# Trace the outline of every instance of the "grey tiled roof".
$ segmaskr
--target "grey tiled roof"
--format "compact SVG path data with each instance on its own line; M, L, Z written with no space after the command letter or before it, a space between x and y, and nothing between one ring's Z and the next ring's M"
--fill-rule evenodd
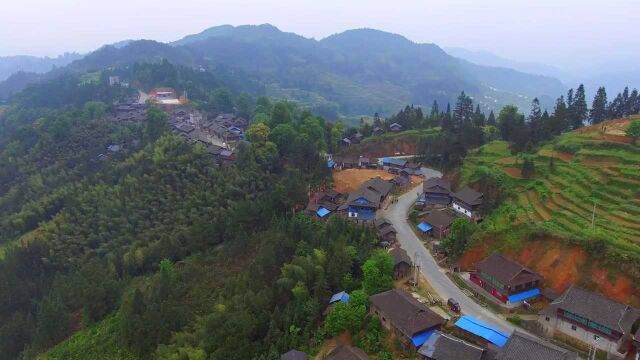
M497 254L493 254L476 264L476 269L497 278L501 283L510 285L526 283L528 282L542 279L542 277L533 271L514 261L504 256Z
M374 295L370 297L370 302L384 313L390 322L403 334L408 337L411 337L418 333L428 330L441 325L444 321L444 319L421 303L414 299L410 294L403 290L399 289L393 289L388 291Z
M503 348L499 352L496 360L573 360L577 359L577 353L564 349L542 340L524 334L517 331L515 331L511 336Z
M452 194L453 197L471 206L476 205L480 205L482 202L482 198L483 194L476 191L468 187L465 187L459 191Z
M418 352L430 359L443 360L482 360L485 353L484 349L447 334L445 334L439 331L435 331L429 338L420 348ZM542 358L536 360L544 360Z
M624 334L629 334L634 323L640 316L640 312L636 309L624 304L614 301L603 296L572 285L566 292L557 299L548 305L542 312L544 314L550 314L555 315L557 309L562 309L596 322L609 328L620 332Z

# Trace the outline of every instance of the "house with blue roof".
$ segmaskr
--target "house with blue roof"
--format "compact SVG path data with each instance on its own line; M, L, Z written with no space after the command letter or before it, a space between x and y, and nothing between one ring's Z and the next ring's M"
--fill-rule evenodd
M488 345L491 344L498 348L503 348L509 339L510 335L501 330L489 325L486 323L476 318L470 316L464 315L454 324L457 331L465 335Z
M332 304L340 302L348 303L349 301L350 296L349 295L346 291L342 291L332 295L332 297L330 299L329 304Z
M321 192L313 193L310 197L309 202L306 208L307 213L312 216L317 216L318 218L325 219L329 217L333 213L337 210L340 205L344 202L344 198L343 194L333 191L328 192Z
M405 168L408 162L406 159L397 158L391 157L384 157L383 160L383 166L385 166L391 168L395 168L400 169Z
M440 330L446 320L418 301L403 289L393 289L388 291L373 295L369 298L370 302L370 314L379 318L382 325L399 339L405 349L417 350L433 335L436 330Z
M337 209L350 219L359 222L373 222L376 217L376 213L388 196L395 185L391 182L378 178L374 178L367 181L354 192L349 194L347 200Z
M542 276L514 261L504 256L497 254L493 254L476 264L476 272L470 274L470 281L483 289L493 297L503 304L516 304L522 301L529 300L537 296L541 293L539 289L542 280Z

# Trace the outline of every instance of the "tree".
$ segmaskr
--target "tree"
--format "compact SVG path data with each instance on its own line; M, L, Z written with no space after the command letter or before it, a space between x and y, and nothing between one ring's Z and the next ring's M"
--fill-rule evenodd
M457 100L453 114L453 118L455 121L455 126L457 127L464 123L469 122L473 119L474 110L473 105L473 100L462 91Z
M327 317L325 321L325 328L328 334L332 336L336 336L346 330L350 331L354 334L362 328L367 315L368 303L368 296L361 290L356 290L351 293L348 303L338 302Z
M280 124L286 124L292 122L292 116L289 108L287 104L283 102L279 102L275 104L272 110L271 117L269 124L272 128Z
M216 88L213 92L210 98L210 101L213 105L216 110L220 112L228 113L233 111L234 105L232 97L228 90L221 88Z
M512 105L508 105L502 108L498 116L498 127L500 131L502 138L507 141L512 141L513 135L518 127L523 127L524 123L524 116L518 112L518 108Z
M147 111L145 121L144 135L147 142L152 142L158 139L167 129L167 115L156 106L151 106Z
M494 126L498 125L497 124L495 116L493 110L491 110L487 120L487 125Z
M247 140L253 144L258 145L264 145L269 138L270 132L270 127L263 123L252 124L246 131L246 136Z
M448 256L455 259L459 258L463 254L471 240L478 226L462 218L458 218L452 223L449 237L443 241L443 246Z
M533 161L530 157L526 157L522 163L521 170L522 177L527 178L529 178L533 176L535 172L535 165Z
M630 137L632 139L632 143L635 145L637 141L638 138L640 138L640 120L635 120L630 123L630 124L626 131L626 135Z
M584 121L587 119L588 109L586 101L584 84L580 84L575 93L575 97L570 104L570 108L571 120L570 124L572 131L584 125Z
M370 258L363 264L362 269L364 277L363 282L363 288L367 295L372 295L387 290L393 287L393 260L387 251L379 250L374 252Z
M592 103L592 107L590 111L590 119L592 124L597 124L607 119L607 107L608 103L607 98L605 87L599 87Z

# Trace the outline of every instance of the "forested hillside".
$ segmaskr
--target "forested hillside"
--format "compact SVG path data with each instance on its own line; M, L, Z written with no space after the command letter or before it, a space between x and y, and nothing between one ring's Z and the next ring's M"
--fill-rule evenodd
M269 25L232 27L228 26L212 28L169 45L151 41L133 41L122 47L106 46L67 66L43 77L49 80L67 72L88 72L112 66L124 66L139 62L158 62L165 59L173 63L215 72L219 78L225 73L234 73L226 78L234 81L231 87L238 91L246 91L255 95L294 100L302 106L331 119L344 116L378 113L388 115L408 104L427 105L436 100L442 103L453 100L458 93L463 90L475 98L485 110L497 109L507 104L527 105L535 96L542 100L543 105L552 105L551 100L566 89L560 82L552 78L526 74L511 70L474 65L450 56L434 44L416 44L401 36L368 29L352 30L317 41L281 31ZM9 93L8 86L14 91L19 90L20 80L17 75L0 84L0 95ZM31 80L23 76L22 80Z

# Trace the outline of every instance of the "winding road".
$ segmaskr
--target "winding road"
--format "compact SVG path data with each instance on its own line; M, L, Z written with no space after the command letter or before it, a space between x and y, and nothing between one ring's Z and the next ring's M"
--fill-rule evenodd
M445 301L449 298L454 298L459 302L463 313L474 317L507 333L514 331L515 327L489 310L479 305L464 294L458 286L454 284L438 264L412 229L412 225L408 222L407 215L416 198L416 194L421 191L422 183L405 194L397 198L397 202L392 204L386 209L379 212L381 216L385 217L393 223L396 229L398 241L415 263L416 253L421 272L434 290ZM424 175L428 178L432 176L442 176L429 169L423 169Z

